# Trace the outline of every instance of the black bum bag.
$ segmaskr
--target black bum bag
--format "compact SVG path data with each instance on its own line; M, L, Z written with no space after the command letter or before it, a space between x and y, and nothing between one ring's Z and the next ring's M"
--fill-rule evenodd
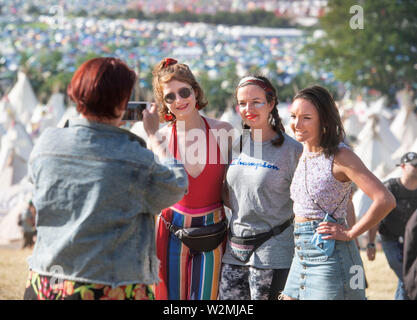
M164 219L164 218L161 214L160 217L165 224L168 230L174 235L185 245L190 249L197 252L208 252L213 250L217 248L224 240L227 234L227 221L225 220L211 225L199 227L181 228L172 224Z
M253 253L264 243L268 240L273 236L279 235L281 233L292 224L293 218L291 218L280 225L276 226L267 232L259 234L252 236L240 237L234 236L230 229L229 236L229 246L231 255L236 259L244 263L248 262Z

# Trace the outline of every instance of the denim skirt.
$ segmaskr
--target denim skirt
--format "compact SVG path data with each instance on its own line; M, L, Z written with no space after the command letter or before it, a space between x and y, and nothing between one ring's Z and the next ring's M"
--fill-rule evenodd
M320 249L309 242L322 219L299 223L295 223L294 230L295 251L292 263L285 287L282 293L289 297L301 300L361 300L365 299L365 278L363 264L357 247L354 240L348 242L344 241L335 241L335 249L330 257L326 256ZM343 218L339 223L345 223Z

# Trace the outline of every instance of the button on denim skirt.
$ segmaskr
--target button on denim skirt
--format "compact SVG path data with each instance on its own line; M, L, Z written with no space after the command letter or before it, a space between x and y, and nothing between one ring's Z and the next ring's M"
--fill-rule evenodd
M334 251L330 257L327 256L318 248L309 242L322 219L299 223L295 223L294 229L295 249L295 253L285 287L282 293L292 298L303 300L361 300L365 299L365 278L363 264L357 247L354 240L348 242L344 241L336 241Z

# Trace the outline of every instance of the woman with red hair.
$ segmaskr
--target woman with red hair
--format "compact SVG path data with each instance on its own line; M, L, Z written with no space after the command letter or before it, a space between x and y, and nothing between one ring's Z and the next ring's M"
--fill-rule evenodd
M37 229L38 235L33 254L29 259L30 272L24 299L153 299L152 285L158 280L158 263L155 252L154 235L154 216L162 209L181 199L187 189L187 179L183 166L179 164L167 164L168 156L161 148L154 148L159 157L157 162L154 154L145 147L142 141L128 131L119 128L130 96L136 81L136 74L121 60L114 58L96 58L86 62L76 71L68 88L68 93L82 115L80 119L71 119L65 128L47 128L42 134L33 149L29 163L29 177L34 185L34 203L37 213ZM158 126L158 115L154 106L143 114L145 128L151 137Z

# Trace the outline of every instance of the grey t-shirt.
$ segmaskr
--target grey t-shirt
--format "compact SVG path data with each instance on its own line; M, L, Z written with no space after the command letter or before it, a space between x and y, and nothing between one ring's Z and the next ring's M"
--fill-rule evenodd
M293 203L290 197L290 186L294 172L303 149L301 144L286 134L284 143L280 146L273 146L271 141L261 142L254 142L248 132L242 136L242 152L239 153L240 145L239 140L234 144L232 161L228 169L226 180L228 188L228 205L232 212L230 223L233 234L240 237L254 235L268 231L274 227L283 223L293 216ZM292 225L280 234L269 239L256 250L247 263L241 262L231 256L228 243L222 262L231 264L252 266L265 269L275 269L290 268L294 251L293 228Z

